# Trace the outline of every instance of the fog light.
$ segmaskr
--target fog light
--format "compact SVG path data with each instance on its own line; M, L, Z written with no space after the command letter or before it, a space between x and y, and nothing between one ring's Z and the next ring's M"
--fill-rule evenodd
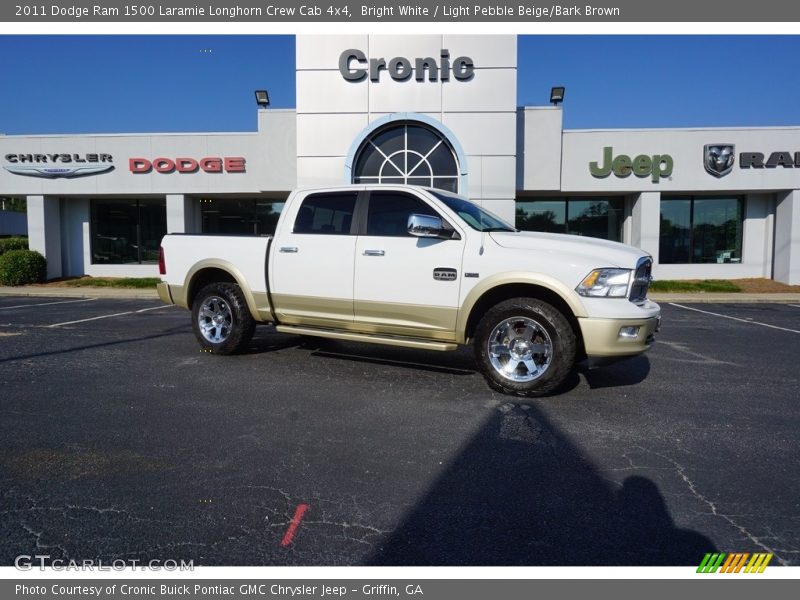
M628 326L620 328L618 338L624 338L628 339L637 338L639 332L640 326Z

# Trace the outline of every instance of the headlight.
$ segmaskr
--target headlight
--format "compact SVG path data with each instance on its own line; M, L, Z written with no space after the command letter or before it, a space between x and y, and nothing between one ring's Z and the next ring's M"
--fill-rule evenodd
M631 274L631 270L625 269L606 268L604 269L596 269L586 276L576 289L577 293L583 296L594 297L625 297L629 286Z

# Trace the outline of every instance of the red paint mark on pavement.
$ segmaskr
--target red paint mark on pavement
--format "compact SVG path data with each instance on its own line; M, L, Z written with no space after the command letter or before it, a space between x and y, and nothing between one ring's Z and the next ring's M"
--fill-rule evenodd
M283 547L288 546L292 541L304 515L310 507L308 504L299 504L296 509L295 513L285 534L280 544Z

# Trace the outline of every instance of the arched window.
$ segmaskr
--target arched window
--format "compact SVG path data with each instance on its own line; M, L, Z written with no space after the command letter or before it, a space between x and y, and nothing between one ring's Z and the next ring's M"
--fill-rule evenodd
M393 123L376 131L362 143L356 154L353 172L353 183L411 184L458 192L459 168L457 157L449 142L437 130L415 121L402 121Z

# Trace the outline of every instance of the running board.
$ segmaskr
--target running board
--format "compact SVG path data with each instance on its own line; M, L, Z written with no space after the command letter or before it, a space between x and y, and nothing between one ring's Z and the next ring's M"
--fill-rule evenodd
M452 351L457 349L457 344L449 342L421 340L416 338L409 338L373 335L335 330L319 329L286 325L276 325L275 330L281 333L304 335L359 342L363 342L430 350L443 351Z

